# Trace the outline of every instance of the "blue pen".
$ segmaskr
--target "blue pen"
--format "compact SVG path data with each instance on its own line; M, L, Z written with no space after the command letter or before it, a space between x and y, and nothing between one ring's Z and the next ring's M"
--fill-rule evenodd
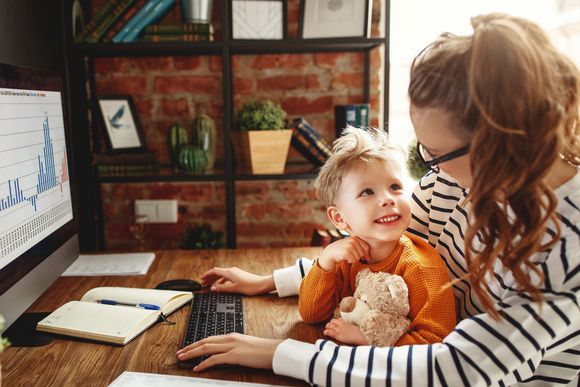
M103 299L101 300L97 300L98 303L109 305L119 305L137 307L143 308L149 310L159 310L160 308L159 306L151 304L140 303L136 304L131 303L127 303L111 300Z

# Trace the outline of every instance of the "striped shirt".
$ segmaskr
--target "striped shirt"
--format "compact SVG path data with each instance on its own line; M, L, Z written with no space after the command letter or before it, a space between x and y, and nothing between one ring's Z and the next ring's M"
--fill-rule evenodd
M492 274L486 278L486 287L502 318L499 322L484 312L468 281L462 280L453 287L456 298L460 322L442 343L383 348L364 346L355 347L339 346L328 340L318 340L315 345L288 339L279 345L274 355L273 368L276 373L302 379L317 385L446 386L522 385L527 386L565 385L579 386L580 349L580 172L575 177L554 191L559 201L557 213L561 221L562 236L548 251L536 253L532 259L546 279L542 282L532 276L537 281L544 300L540 306L532 300L529 294L517 291L517 284L510 271L497 260ZM430 173L422 179L412 197L413 219L408 231L427 240L442 256L451 279L461 278L466 272L466 262L464 258L464 238L470 204L466 202L467 192L442 173ZM275 283L282 296L295 292L291 284L299 283L310 262L301 258L295 266L274 272ZM545 242L554 235L555 225L547 226Z

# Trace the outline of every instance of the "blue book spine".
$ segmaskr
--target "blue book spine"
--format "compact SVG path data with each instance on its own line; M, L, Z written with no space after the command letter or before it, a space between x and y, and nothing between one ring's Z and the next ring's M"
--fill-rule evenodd
M118 43L122 42L124 38L139 21L162 0L149 0L127 23L112 39L113 42Z
M356 118L356 105L335 105L335 122L336 138L340 137L342 132L347 125L355 126L357 125Z
M127 35L123 38L123 42L131 42L136 41L139 35L144 28L148 25L153 23L162 17L175 4L175 0L162 0L152 9L140 20L136 24Z

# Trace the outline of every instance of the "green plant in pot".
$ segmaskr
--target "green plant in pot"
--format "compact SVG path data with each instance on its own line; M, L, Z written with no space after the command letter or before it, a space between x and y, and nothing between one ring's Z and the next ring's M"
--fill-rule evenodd
M408 157L407 160L407 167L409 172L412 177L418 180L422 178L429 170L429 168L425 166L422 160L417 152L417 144L416 140L412 140L409 144L407 148Z
M181 242L181 248L186 249L218 249L223 247L223 237L224 233L213 229L211 225L207 223L199 223L195 225L189 223L182 235Z
M234 121L237 131L233 132L236 160L242 169L250 169L255 174L283 174L293 130L285 128L285 121L286 113L280 106L269 100L262 101L248 101L236 112Z

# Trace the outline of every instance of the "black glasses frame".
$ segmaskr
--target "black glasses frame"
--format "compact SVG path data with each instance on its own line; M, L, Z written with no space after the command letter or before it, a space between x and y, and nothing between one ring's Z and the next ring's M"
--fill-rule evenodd
M470 146L469 144L463 147L446 154L439 157L434 158L430 160L425 160L422 152L430 153L425 150L423 145L419 142L417 142L417 153L424 165L429 168L435 172L440 172L439 164L445 162L458 158L469 153Z

